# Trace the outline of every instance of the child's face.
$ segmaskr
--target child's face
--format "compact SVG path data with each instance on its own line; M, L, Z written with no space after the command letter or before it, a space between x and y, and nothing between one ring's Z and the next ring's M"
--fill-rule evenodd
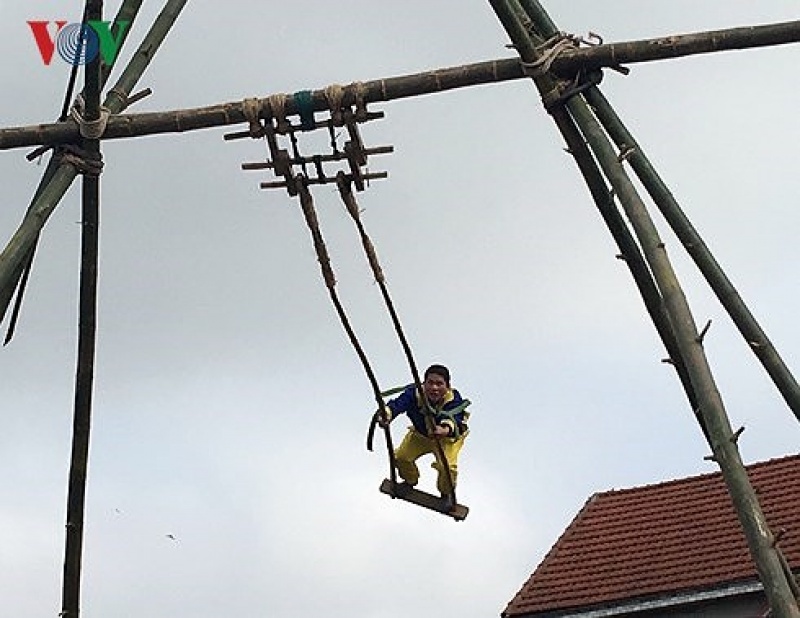
M448 389L448 387L443 377L434 373L430 373L425 379L423 383L423 389L429 401L434 404L440 403Z

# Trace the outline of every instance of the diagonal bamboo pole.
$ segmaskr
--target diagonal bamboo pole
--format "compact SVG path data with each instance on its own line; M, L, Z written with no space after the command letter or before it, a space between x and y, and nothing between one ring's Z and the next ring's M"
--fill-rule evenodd
M0 299L12 294L25 263L35 246L39 235L49 217L79 173L75 164L61 160L50 181L30 207L19 227L0 255ZM168 0L115 86L109 91L104 104L113 115L122 111L127 103L127 98L149 64L188 0Z
M83 178L82 215L82 237L77 364L72 449L68 486L66 535L61 616L68 618L78 618L80 611L80 605L85 501L87 481L93 387L96 332L99 205L99 175L85 174ZM89 123L100 119L101 60L99 55L86 66L84 95L85 105L84 117ZM102 20L103 0L87 0L87 20ZM86 152L100 158L100 140L95 138L83 140L82 147Z
M680 206L640 146L602 93L599 88L589 88L585 94L587 101L618 148L629 152L627 159L644 186L686 250L693 259L744 338L775 384L796 417L800 420L800 387L769 338L748 308L746 304ZM521 0L521 5L533 22L541 37L546 39L558 33L558 28L538 1Z
M548 110L567 144L567 152L573 156L600 214L610 231L620 251L619 257L624 260L643 299L645 306L668 353L668 360L674 367L683 386L691 408L703 431L707 435L704 421L697 411L698 402L666 311L661 294L643 257L640 248L616 206L613 193L609 188L591 152L570 115L563 106L557 106ZM539 88L548 93L555 83L550 76L544 74L533 78Z
M17 290L17 299L4 342L5 346L13 336L17 316L20 309L25 287L32 265L38 241L38 237L28 257L12 276L15 286L0 287L0 323L2 322L15 290ZM113 21L111 31L116 40L120 40L120 50L129 36L143 0L124 0ZM51 156L29 207L35 203L43 189L47 186L58 167L58 160ZM116 55L112 64L102 64L101 89L106 83L120 54ZM68 99L64 103L61 117L66 119ZM123 22L127 23L128 27L119 32Z
M701 413L706 422L714 458L719 464L772 610L780 618L799 618L800 613L781 563L775 543L741 460L736 442L738 435L733 433L720 395L715 383L688 304L667 256L662 242L645 206L624 170L616 152L585 102L579 96L572 96L564 104L583 133L597 160L615 191L637 236L661 292L693 385L699 398ZM533 63L539 56L534 44L542 43L529 35L525 24L532 19L538 32L544 32L542 24L526 12L517 0L489 0L525 63ZM552 93L546 91L541 93L547 101ZM525 4L538 5L537 0L530 0Z
M686 250L692 258L751 349L763 366L796 417L800 420L800 386L765 332L750 311L742 298L715 258L637 142L599 89L591 89L586 93L587 101L619 149L627 149L630 153L627 160Z
M679 57L695 54L800 42L800 21L706 32L637 41L624 42L565 51L553 61L552 70L566 74L582 69ZM387 101L446 91L459 88L524 78L527 74L517 58L508 58L358 83L359 92L367 103ZM208 106L144 114L120 115L110 120L103 139L114 139L203 129L247 122L242 100ZM0 150L43 144L68 143L78 138L77 127L69 122L65 124L44 124L0 129ZM312 91L311 104L314 111L326 111L329 107L324 88ZM351 105L355 102L355 88L347 87L342 104ZM292 98L287 101L285 112L291 116L300 110ZM261 98L258 102L263 111L269 110L269 98Z

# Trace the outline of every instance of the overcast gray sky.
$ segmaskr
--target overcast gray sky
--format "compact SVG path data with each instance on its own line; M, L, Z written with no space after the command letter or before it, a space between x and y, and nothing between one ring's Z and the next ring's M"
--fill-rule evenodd
M383 451L366 452L363 439L374 402L367 381L330 304L297 203L283 193L258 190L263 175L239 171L240 162L264 158L261 142L222 142L223 129L110 143L104 147L98 348L84 562L83 616L237 616L487 617L499 614L591 493L711 471L704 442L628 274L532 84L520 81L381 104L387 118L363 129L368 144L394 144L396 152L371 163L390 174L358 197L418 363L448 363L456 386L474 402L472 433L462 454L459 496L472 510L461 524L377 493L387 465ZM800 129L797 122L800 94L793 76L800 50L791 46L636 65L628 77L609 71L602 85L791 368L800 366L798 254ZM273 3L233 0L224 3L190 2L141 84L155 91L135 112L198 106L510 56L505 35L487 2L432 0ZM77 184L45 228L16 338L0 354L0 411L0 603L4 616L56 616L59 610L74 378L80 211ZM666 227L657 219L699 324L714 320L706 347L733 425L748 428L739 445L748 463L796 452L800 427ZM561 29L576 33L598 32L611 41L798 19L798 0L551 1L545 4ZM0 3L4 127L50 121L58 115L68 72L63 61L44 67L25 20L79 20L81 2ZM409 381L405 362L358 242L332 188L314 190L339 282L338 290L384 387ZM16 151L0 153L3 195L0 222L3 245L16 229L43 169ZM123 62L161 6L146 2ZM423 465L423 486L433 488L433 472Z

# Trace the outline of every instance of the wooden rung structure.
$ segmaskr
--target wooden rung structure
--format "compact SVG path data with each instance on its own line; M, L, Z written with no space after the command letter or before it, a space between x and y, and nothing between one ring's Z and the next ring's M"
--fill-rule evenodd
M270 157L265 161L243 163L241 167L244 171L272 170L278 180L261 182L259 186L263 189L285 188L291 197L298 194L298 181L307 186L335 183L340 173L344 173L347 180L359 191L363 191L370 180L384 179L388 177L388 172L367 172L369 155L388 154L394 151L394 146L365 147L359 128L360 124L383 118L385 114L381 111L368 111L363 99L347 106L332 104L327 118L317 119L308 92L301 92L285 98L270 109L285 109L287 102L293 101L298 109L299 122L290 120L286 115L270 113L265 119L261 117L261 108L257 103L249 111L249 130L227 133L223 138L227 141L249 138L265 139ZM299 134L312 132L326 129L330 138L330 152L307 155L301 154ZM337 129L344 129L349 139L339 147Z
M305 185L314 185L333 184L337 183L337 178L326 176L322 178L315 177L302 179ZM278 180L274 181L267 181L260 183L260 189L289 188L287 181L283 180ZM361 178L367 183L372 180L388 179L388 172L372 172L361 174ZM294 180L290 183L295 184Z

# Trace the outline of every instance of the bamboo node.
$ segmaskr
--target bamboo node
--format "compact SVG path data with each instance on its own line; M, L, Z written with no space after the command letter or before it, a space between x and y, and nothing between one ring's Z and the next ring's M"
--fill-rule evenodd
M632 155L636 152L636 148L632 146L627 145L623 145L623 146L617 158L618 162L623 163L621 162L625 161Z
M787 533L787 529L781 527L777 532L773 534L773 537L771 545L774 548L776 548Z
M713 321L709 319L699 334L695 339L696 343L702 344L706 335L708 332Z
M743 432L744 432L745 428L746 427L742 426L734 432L730 439L731 442L735 444L739 442L738 441Z

